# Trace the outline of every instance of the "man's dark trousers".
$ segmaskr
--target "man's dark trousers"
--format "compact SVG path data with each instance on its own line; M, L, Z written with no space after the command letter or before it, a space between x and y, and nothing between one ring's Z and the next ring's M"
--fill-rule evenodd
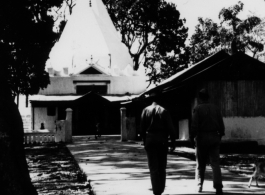
M205 170L206 168L207 160L210 159L210 163L213 170L213 187L216 189L220 189L223 187L222 182L222 177L220 167L219 156L220 144L221 140L219 135L217 133L213 133L205 132L197 136L196 146L195 151L197 157L196 160L196 172L195 179L197 180L197 184L198 186L202 186L204 181Z
M167 156L168 148L167 139L164 137L160 135L152 134L153 135L147 134L145 146L145 149L147 153L148 163L151 177L151 181L154 195L155 194L161 194L164 192L166 179L166 174Z

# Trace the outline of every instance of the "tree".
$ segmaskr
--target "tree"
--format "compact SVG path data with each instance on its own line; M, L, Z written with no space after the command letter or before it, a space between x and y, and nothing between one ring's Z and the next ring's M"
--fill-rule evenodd
M148 70L147 74L152 82L159 82L175 73L187 65L187 56L185 42L188 35L187 33L188 29L184 25L186 19L180 19L180 14L175 4L167 2L163 0L103 0L107 8L111 18L116 28L121 34L122 41L127 47L134 62L134 70L138 70L140 64L143 64Z
M1 89L0 98L0 149L0 188L1 194L8 195L37 195L37 193L31 182L30 178L24 150L23 141L23 127L22 120L17 107L12 98L10 88L7 82L5 73L0 71L0 85Z
M0 22L1 26L0 35L0 45L2 69L6 71L7 79L10 86L13 97L20 94L30 95L38 93L39 89L45 88L49 83L49 74L44 70L46 61L48 59L49 53L59 35L52 31L54 22L52 17L46 13L54 6L59 6L62 4L62 0L45 0L41 1L37 0L32 0L16 1L12 0L10 1L6 1L1 4L0 11Z
M50 15L52 16L55 23L54 31L60 34L59 35L59 36L61 35L68 20L68 16L69 16L72 14L74 6L75 8L76 2L78 0L63 0L63 3L58 7L53 7L50 11Z
M252 33L248 36L251 36L251 38L258 41L262 44L265 45L265 19L264 17L261 21L261 23L253 28ZM258 52L256 56L255 57L260 60L264 62L265 62L265 51L263 50L262 52Z
M0 95L0 190L1 194L10 195L36 195L37 193L31 182L24 151L23 140L23 123L17 107L13 100L14 95L23 94L32 94L37 93L40 88L46 87L49 82L49 75L44 71L45 63L48 58L50 50L58 36L52 31L53 23L52 17L46 14L51 7L61 5L62 0L28 0L20 1L10 0L1 2L0 11L0 60L1 64L0 69L0 86L1 90Z
M71 16L72 12L72 11L74 7L76 4L76 0L64 0L65 4L66 3L69 10L69 13Z
M254 36L255 30L261 23L261 19L255 16L249 16L246 20L241 20L237 15L243 10L244 4L240 0L237 4L228 8L223 8L219 13L220 25L214 22L210 19L205 19L199 18L199 24L195 28L195 33L192 35L190 43L191 53L191 62L195 63L203 59L213 53L217 49L224 49L231 53L231 45L234 45L237 49L237 50L242 52L251 53L254 58L258 52L262 52L264 47L262 41L262 37Z
M190 45L190 62L193 64L200 61L204 59L215 51L216 48L220 47L223 49L230 49L231 40L233 39L233 34L228 29L220 27L218 24L207 18L204 21L202 18L198 18L199 23L195 28L195 33L191 36Z

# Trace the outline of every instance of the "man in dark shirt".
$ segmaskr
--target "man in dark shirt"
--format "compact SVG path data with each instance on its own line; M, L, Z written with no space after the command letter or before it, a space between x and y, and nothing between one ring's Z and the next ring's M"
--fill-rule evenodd
M202 191L207 160L210 159L210 163L213 171L213 185L216 190L216 194L221 195L223 194L222 190L223 186L222 183L222 179L219 161L219 154L221 138L224 134L224 130L225 130L222 116L220 110L214 105L208 102L209 97L208 93L206 89L202 89L199 93L198 101L199 105L194 109L191 127L190 139L193 143L195 140L196 164L196 171L195 178L197 182L198 188L198 192Z
M154 102L143 110L141 118L141 136L143 140L145 149L147 154L149 170L150 170L151 181L153 193L156 195L160 195L164 192L166 179L166 168L167 160L168 144L168 140L169 134L171 139L171 150L175 150L175 137L176 139L175 131L170 115L166 109L159 105L158 101L154 99Z

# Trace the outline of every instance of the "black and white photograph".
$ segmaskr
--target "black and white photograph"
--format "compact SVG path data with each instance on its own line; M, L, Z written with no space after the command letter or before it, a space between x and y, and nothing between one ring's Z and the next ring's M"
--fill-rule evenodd
M230 195L265 194L265 0L7 0L0 3L0 11L0 195L192 195Z

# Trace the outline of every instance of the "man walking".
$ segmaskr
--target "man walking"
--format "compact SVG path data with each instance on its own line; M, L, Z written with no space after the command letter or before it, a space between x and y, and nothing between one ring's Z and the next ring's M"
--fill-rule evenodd
M221 171L219 161L219 156L220 144L222 136L224 136L224 125L221 113L219 109L214 105L209 103L209 95L206 89L202 89L199 93L198 98L198 106L194 110L192 120L190 136L190 140L195 143L196 161L196 170L195 177L198 187L198 192L202 192L204 177L206 166L207 160L210 159L210 163L212 168L213 174L213 185L216 190L217 195L223 195L222 188L223 188Z
M150 170L151 181L153 193L156 195L160 195L164 192L166 179L167 151L168 153L168 140L169 134L171 139L171 150L175 150L175 137L176 139L175 131L169 112L159 104L158 99L154 99L153 103L149 106L144 109L142 113L141 120L141 136L143 140L145 149L147 154L149 170Z

